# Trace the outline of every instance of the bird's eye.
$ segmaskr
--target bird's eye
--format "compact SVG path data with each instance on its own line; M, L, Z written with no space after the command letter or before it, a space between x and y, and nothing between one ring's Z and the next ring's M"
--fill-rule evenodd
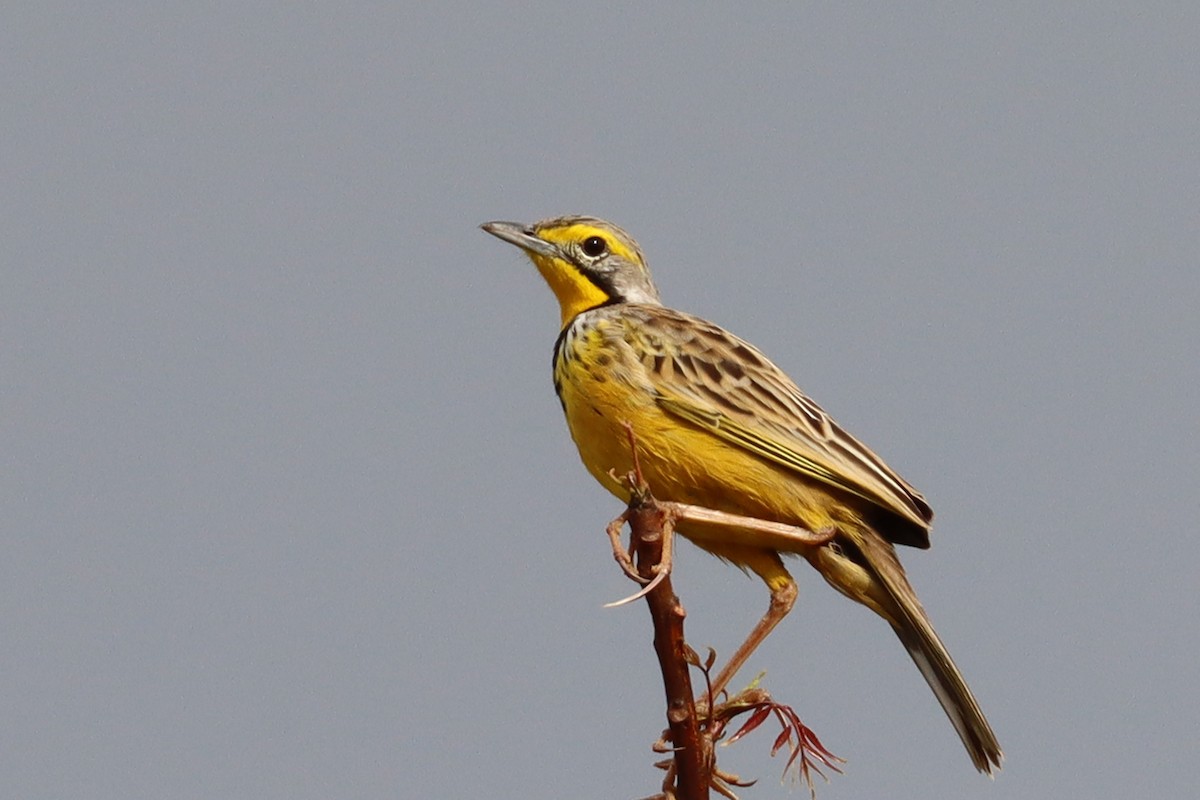
M584 254L592 258L597 258L603 255L607 252L607 243L601 236L591 236L584 240L581 247Z

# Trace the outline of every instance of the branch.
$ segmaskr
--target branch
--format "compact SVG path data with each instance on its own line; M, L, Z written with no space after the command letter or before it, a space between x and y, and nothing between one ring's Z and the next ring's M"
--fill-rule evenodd
M663 546L673 535L671 518L640 483L635 489L625 516L631 527L631 552L636 562L636 571L643 582L657 581L657 585L645 595L654 628L654 647L658 658L666 696L668 725L674 752L674 763L664 783L664 792L681 800L707 800L713 764L711 739L701 731L696 712L688 664L694 657L684 639L683 623L686 613L673 590L669 573L669 545Z

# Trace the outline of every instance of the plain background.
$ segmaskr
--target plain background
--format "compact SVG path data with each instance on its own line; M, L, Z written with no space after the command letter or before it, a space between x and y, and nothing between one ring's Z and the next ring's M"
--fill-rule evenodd
M837 418L928 495L938 514L932 551L902 553L916 588L990 717L1008 755L996 781L976 775L932 696L883 622L837 595L800 562L800 606L750 664L849 765L820 798L1192 797L1200 748L1197 453L1200 326L1200 14L1192 4L782 4L746 8L572 4L263 4L38 4L8 11L1 31L0 214L0 796L15 798L636 798L656 789L650 744L664 723L645 610L600 608L631 589L612 562L602 526L621 509L580 468L549 381L558 309L525 257L475 228L481 221L589 213L613 219L640 239L668 303L713 319L759 345ZM694 645L728 653L766 606L764 587L687 546L676 575ZM720 751L722 766L760 780L743 798L806 796L777 784L783 760L766 757L773 731Z

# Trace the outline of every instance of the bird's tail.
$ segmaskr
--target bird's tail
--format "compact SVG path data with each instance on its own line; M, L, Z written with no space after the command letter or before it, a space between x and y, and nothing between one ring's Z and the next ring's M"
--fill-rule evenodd
M889 622L956 729L976 768L989 775L1000 767L1003 756L1000 746L978 703L939 637L910 585L890 543L871 530L859 529L848 535L839 535L837 541L842 551L837 559L846 558L865 571L857 580L845 581L851 572L843 569L821 570L826 579L842 592L872 608Z

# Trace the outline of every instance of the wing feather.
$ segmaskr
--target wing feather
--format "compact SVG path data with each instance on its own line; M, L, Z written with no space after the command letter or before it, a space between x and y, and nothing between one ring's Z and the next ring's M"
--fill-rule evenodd
M724 440L808 478L819 481L860 498L927 531L933 512L923 497L868 448L846 432L798 387L790 378L752 345L705 320L658 306L638 313L638 325L628 326L627 341L637 350L663 410L706 430ZM630 306L626 313L637 313L637 306Z

